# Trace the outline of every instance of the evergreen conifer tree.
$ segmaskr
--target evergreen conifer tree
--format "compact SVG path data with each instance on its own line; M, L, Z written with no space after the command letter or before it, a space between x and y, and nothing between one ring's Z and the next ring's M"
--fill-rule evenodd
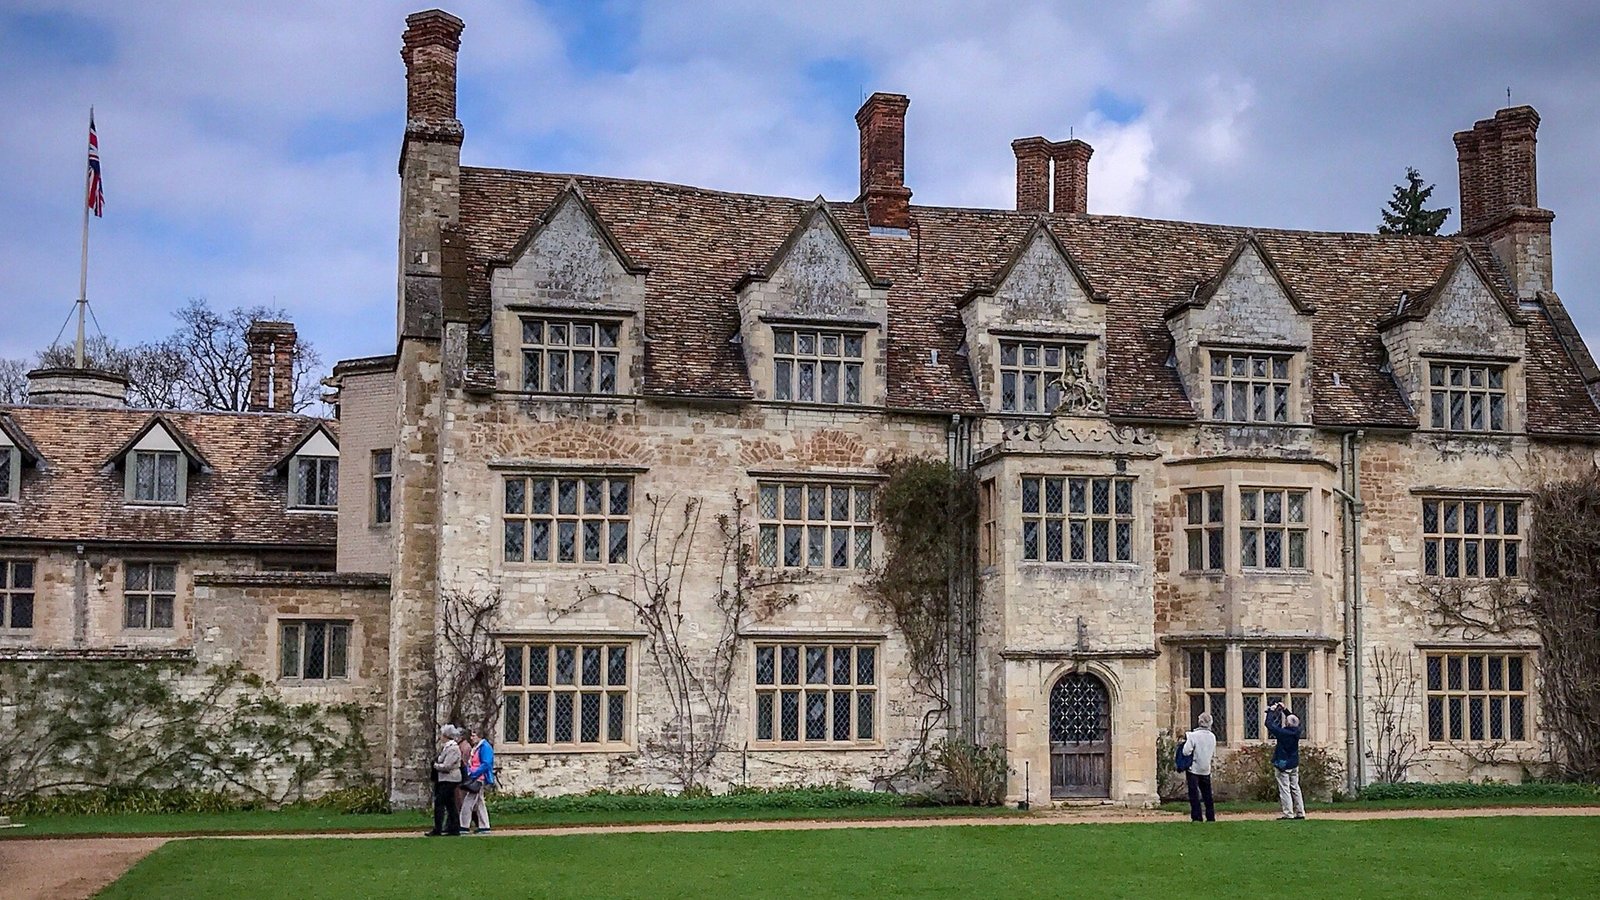
M1388 203L1388 208L1381 211L1382 221L1377 231L1381 234L1420 235L1436 235L1451 212L1451 208L1429 210L1424 207L1435 187L1431 184L1424 187L1422 178L1415 168L1408 167L1406 171L1406 185L1396 185L1392 199Z

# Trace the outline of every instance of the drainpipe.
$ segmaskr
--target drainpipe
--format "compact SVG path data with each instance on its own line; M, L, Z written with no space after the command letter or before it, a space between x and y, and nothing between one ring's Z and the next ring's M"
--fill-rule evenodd
M1362 650L1362 603L1360 557L1361 522L1364 506L1360 498L1359 444L1365 432L1354 431L1343 434L1341 445L1341 487L1338 491L1343 500L1343 537L1342 556L1344 583L1344 648L1346 679L1346 771L1347 791L1352 794L1366 784L1365 759Z

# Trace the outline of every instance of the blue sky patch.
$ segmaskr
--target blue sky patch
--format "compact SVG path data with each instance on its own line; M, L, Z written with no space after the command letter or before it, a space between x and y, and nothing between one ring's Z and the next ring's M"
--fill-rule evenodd
M1126 124L1137 119L1144 114L1145 104L1137 98L1119 95L1103 87L1096 91L1091 101L1091 109L1115 124Z

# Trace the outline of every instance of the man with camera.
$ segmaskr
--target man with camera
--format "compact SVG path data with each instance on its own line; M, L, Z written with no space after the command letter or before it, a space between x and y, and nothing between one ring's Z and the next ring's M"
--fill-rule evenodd
M1275 702L1267 710L1265 719L1268 731L1276 740L1273 762L1279 793L1282 814L1279 820L1297 820L1306 818L1299 777L1299 744L1302 734L1301 722L1298 717L1288 710L1282 702Z

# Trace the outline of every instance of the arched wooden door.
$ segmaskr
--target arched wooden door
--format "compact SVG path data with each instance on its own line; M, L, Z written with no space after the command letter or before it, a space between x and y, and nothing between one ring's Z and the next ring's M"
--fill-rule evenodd
M1061 677L1050 690L1049 723L1051 754L1051 794L1053 798L1109 798L1111 766L1110 706L1107 688L1099 678L1087 673L1070 673Z

